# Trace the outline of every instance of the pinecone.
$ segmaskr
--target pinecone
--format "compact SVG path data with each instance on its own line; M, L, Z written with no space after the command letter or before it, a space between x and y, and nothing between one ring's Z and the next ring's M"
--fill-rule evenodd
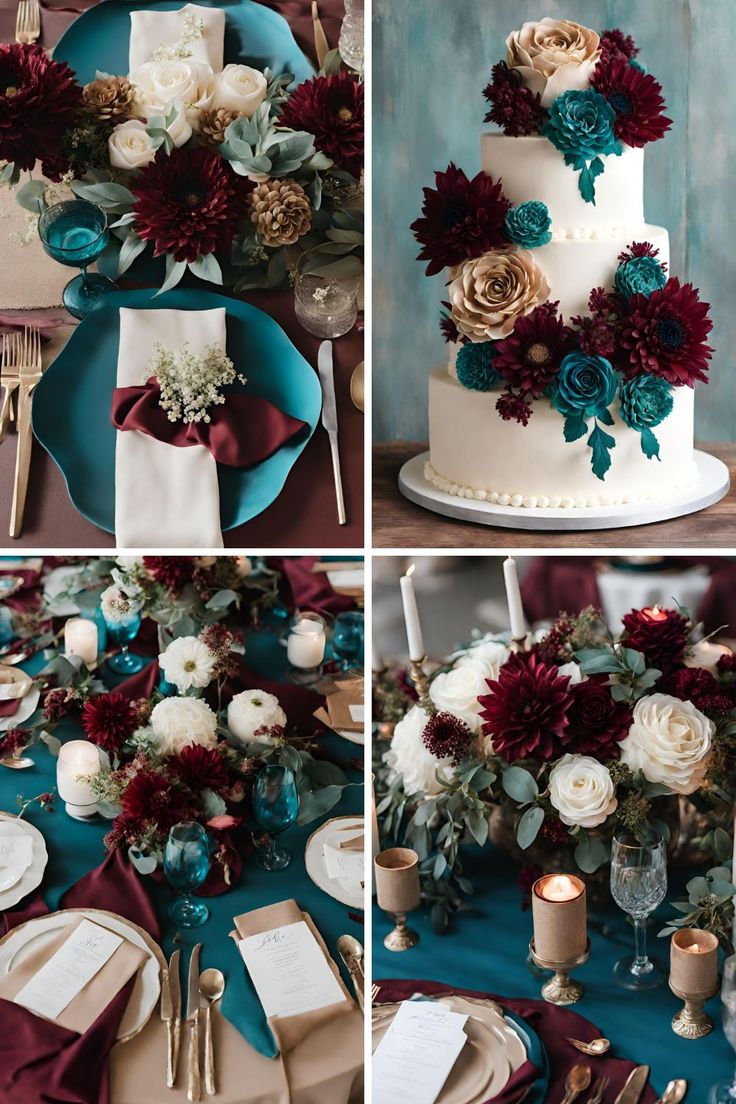
M134 113L134 103L136 95L136 88L126 77L109 76L100 78L86 85L83 90L83 98L86 105L100 120L116 124L132 117Z
M267 246L275 247L294 244L300 236L308 232L311 226L312 209L308 198L302 186L297 181L272 179L257 186L250 195L251 213L251 221L255 224L260 240Z
M241 113L227 108L214 109L201 111L199 115L199 123L198 138L200 143L211 148L216 148L224 142L226 129L234 121L240 117Z

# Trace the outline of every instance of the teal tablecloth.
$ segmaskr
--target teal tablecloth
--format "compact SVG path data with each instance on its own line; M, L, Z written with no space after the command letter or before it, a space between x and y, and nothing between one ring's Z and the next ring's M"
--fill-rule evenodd
M363 925L349 918L348 909L319 890L308 877L302 859L307 838L319 825L318 821L305 827L291 829L281 837L281 842L293 854L293 862L284 872L265 873L252 858L246 861L241 878L229 893L206 900L212 914L205 925L182 935L182 992L186 995L186 972L191 946L202 941L201 968L216 967L222 970L228 982L221 1011L257 1050L271 1057L276 1054L273 1040L233 940L229 936L234 915L292 897L311 915L337 962L336 941L345 932L363 941ZM105 853L102 842L110 823L101 819L83 824L68 817L57 799L55 812L49 814L33 804L24 816L45 834L49 855L44 884L44 899L51 910L57 909L64 892L103 860ZM37 765L23 772L0 771L0 809L13 812L17 809L16 794L29 798L55 787L56 762L42 745L30 752ZM286 655L275 630L246 631L247 663L251 669L269 679L283 680L286 668ZM349 768L350 758L363 756L361 749L328 732L323 741L330 757L345 769L354 785L345 790L341 802L328 816L363 814L363 775ZM164 950L167 956L173 951L174 928L166 914L171 895L167 887L146 879L161 923ZM56 732L62 740L80 737L79 725L65 721ZM38 656L26 666L34 674L44 665Z
M532 931L531 913L521 911L521 894L517 884L518 869L495 850L475 848L467 854L466 872L476 886L476 897L469 899L479 911L459 915L448 935L434 936L426 910L414 912L408 923L420 933L420 943L409 952L391 953L382 944L389 925L387 917L375 908L373 927L373 981L391 978L423 979L514 997L539 997L541 982L527 967L528 946ZM721 1030L719 1000L711 999L706 1009L717 1026L705 1040L685 1041L671 1032L671 1019L681 1005L666 986L646 993L632 993L619 988L611 978L615 960L633 950L633 931L615 906L609 911L590 914L591 959L573 974L585 985L584 997L572 1009L596 1025L611 1042L613 1055L651 1066L651 1082L661 1095L669 1079L683 1077L689 1082L688 1102L706 1104L710 1085L733 1074L734 1054ZM657 923L650 934L650 950L665 962L669 952L668 941L656 939Z

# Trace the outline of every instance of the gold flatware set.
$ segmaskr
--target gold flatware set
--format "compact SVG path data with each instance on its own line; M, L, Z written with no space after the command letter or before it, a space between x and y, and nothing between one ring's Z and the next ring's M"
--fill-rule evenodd
M9 533L12 538L18 538L21 534L27 493L33 438L31 419L32 394L43 373L40 330L35 327L24 327L23 331L4 335L0 363L0 381L3 391L0 409L0 442L4 439L10 422L15 421L17 434L15 474ZM14 399L17 405L14 411Z
M186 1020L189 1027L189 1041L187 1063L187 1100L200 1101L202 1088L200 1056L200 1014L204 999L204 1087L207 1095L216 1096L216 1071L211 1016L212 1007L221 999L225 989L225 978L218 969L206 969L200 974L199 968L201 944L196 944L191 953L188 974ZM167 1028L166 1084L169 1089L176 1085L180 1048L182 1016L182 998L180 976L180 950L175 950L171 957L167 968L162 974L160 1015Z
M15 39L17 43L27 45L35 43L40 36L41 30L40 5L38 0L19 0L16 16L16 22Z

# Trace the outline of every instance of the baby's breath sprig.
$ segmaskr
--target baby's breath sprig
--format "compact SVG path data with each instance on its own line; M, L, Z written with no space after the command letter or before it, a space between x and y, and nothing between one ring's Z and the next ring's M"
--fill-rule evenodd
M188 423L211 422L209 407L224 404L225 398L221 389L237 380L244 384L247 378L236 371L233 363L222 348L215 344L208 345L199 356L191 352L188 343L184 343L174 350L167 349L157 342L154 348L154 353L147 367L146 380L153 376L157 378L161 392L160 405L171 422L183 421Z
M156 61L184 59L192 56L191 43L204 37L205 28L204 21L192 12L185 16L182 34L176 43L168 46L160 45L154 49L152 57Z

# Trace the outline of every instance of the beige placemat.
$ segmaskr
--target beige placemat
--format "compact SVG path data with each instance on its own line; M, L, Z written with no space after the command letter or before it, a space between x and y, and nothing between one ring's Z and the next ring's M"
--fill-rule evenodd
M0 309L22 309L55 307L62 304L62 289L74 275L74 271L53 261L44 251L35 231L27 219L33 217L16 203L14 190L2 187L0 191L0 255L2 259L0 270Z

